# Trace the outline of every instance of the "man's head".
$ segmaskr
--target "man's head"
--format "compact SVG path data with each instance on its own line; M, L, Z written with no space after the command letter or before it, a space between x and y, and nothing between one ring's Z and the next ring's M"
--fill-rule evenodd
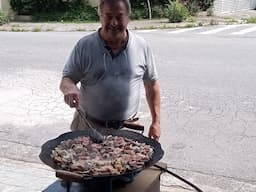
M115 36L126 31L129 20L129 18L131 11L130 4L129 0L100 0L99 9L98 11L103 30L109 35Z

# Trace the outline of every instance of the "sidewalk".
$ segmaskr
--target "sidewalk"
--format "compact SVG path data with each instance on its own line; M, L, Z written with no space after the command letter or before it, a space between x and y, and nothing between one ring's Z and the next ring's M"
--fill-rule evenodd
M0 158L0 186L1 192L39 192L44 190L50 185L54 183L57 179L55 176L55 172L49 167L42 164L32 163L2 158ZM169 187L161 186L161 192L189 192L191 191L178 187Z
M1 192L40 192L46 189L58 180L55 176L55 173L52 169L45 165L40 163L33 163L16 160L13 160L0 157L0 186ZM170 170L186 179L201 188L205 192L233 192L237 191L242 192L256 192L256 184L244 181L239 181L232 178L221 176L207 175L200 173L190 171L180 170L175 170L168 168ZM195 191L187 185L181 181L170 175L164 172L161 177L161 192L190 192ZM214 186L209 185L209 183L214 184Z
M157 29L178 28L191 27L212 25L225 24L241 24L245 23L248 18L252 17L256 17L256 10L249 10L247 11L243 11L232 13L222 14L218 16L206 16L206 13L204 12L199 13L197 17L191 19L191 22L169 23L167 19L140 20L132 21L129 24L129 29L139 30L152 29ZM37 32L44 31L48 32L52 31L61 32L88 31L95 31L100 27L100 23L44 23L22 22L11 22L11 23L0 26L0 31L8 31L19 32L28 31Z

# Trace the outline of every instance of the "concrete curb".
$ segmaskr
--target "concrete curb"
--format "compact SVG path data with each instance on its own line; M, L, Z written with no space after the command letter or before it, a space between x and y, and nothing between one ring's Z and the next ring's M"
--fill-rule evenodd
M162 29L177 28L192 27L213 25L224 24L241 24L246 23L246 18L256 17L256 10L250 10L248 11L243 11L234 13L224 14L217 16L207 16L205 12L199 13L197 17L191 18L190 22L173 23L169 23L167 19L140 20L131 21L129 24L129 29L137 30L146 29ZM12 22L7 24L0 26L0 31L27 32L25 31L37 32L41 31L48 32L52 31L59 32L63 32L86 31L93 31L97 30L100 26L100 22L92 23L44 23L22 22Z

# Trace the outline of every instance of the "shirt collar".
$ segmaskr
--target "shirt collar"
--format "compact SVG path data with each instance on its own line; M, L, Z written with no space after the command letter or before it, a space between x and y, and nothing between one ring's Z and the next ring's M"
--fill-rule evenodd
M97 37L101 45L102 49L104 52L106 51L111 53L112 57L114 56L111 51L111 50L104 40L103 39L100 34L100 30L103 28L99 28L97 32ZM119 53L126 49L127 48L130 41L130 35L131 37L130 32L128 29L126 30L127 32L128 37L126 42L122 49L121 49ZM119 55L118 53L116 56Z

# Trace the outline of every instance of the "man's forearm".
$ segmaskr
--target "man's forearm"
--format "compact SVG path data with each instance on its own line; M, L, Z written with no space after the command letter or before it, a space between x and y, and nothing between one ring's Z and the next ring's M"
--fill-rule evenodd
M159 82L157 81L145 81L144 83L146 92L146 96L147 100L150 110L152 118L152 123L160 123L160 89Z
M72 80L73 79L71 79L67 77L63 77L60 84L60 89L62 92L64 96L64 100L66 104L67 104L71 107L78 107L79 105L79 96L80 92L78 88Z
M60 89L64 95L70 90L76 86L74 82L69 78L67 77L63 77L60 84Z

